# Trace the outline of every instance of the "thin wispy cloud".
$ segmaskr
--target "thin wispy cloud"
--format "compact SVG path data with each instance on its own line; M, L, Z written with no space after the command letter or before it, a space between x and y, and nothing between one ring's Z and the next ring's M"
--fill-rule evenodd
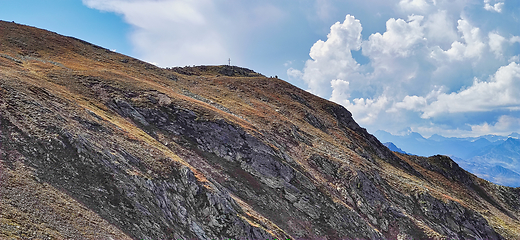
M114 12L123 16L126 22L133 26L133 31L130 38L133 43L137 55L148 61L153 61L163 66L171 66L199 64L224 64L230 56L234 59L241 59L240 53L246 45L245 41L254 36L255 29L274 25L278 19L282 16L277 7L268 3L246 4L236 1L224 1L220 2L207 0L109 0L82 0L86 6L104 11Z

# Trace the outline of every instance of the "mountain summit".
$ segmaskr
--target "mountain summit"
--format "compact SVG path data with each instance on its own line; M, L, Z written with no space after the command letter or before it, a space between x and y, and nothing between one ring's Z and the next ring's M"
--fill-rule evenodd
M331 239L350 238L373 239L424 239L431 238L520 239L520 189L495 185L466 172L446 156L421 157L397 154L389 150L352 119L350 112L341 106L313 95L276 78L268 78L248 69L231 66L205 66L164 69L77 39L35 28L0 21L0 238L17 239L229 239Z

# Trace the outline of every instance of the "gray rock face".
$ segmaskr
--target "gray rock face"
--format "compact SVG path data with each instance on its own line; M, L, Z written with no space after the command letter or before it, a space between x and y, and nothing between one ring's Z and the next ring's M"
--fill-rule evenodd
M170 106L162 111L156 111L149 109L140 109L147 121L159 129L175 135L179 138L179 143L188 142L191 149L196 152L216 168L226 169L229 179L220 183L236 195L258 208L258 212L266 216L274 216L273 221L279 226L283 226L291 230L290 234L300 234L296 237L315 237L326 234L341 236L351 235L366 238L377 238L382 236L366 225L358 214L347 208L333 204L327 196L319 192L315 192L316 188L312 184L306 187L312 180L292 167L288 162L295 162L282 153L278 152L250 134L222 120L216 121L196 121L197 117L193 112ZM308 227L314 228L308 236ZM362 229L354 234L352 229ZM206 172L207 176L211 176L212 172ZM345 222L347 215L350 220ZM316 222L323 222L319 226Z
M346 196L351 204L352 209L332 203L328 197L314 188L310 189L301 183L314 181L289 163L295 161L268 146L260 140L223 120L213 121L197 121L197 115L190 111L169 106L161 111L149 109L138 110L150 124L181 139L179 143L188 142L192 150L205 157L210 165L226 168L233 166L233 170L226 173L233 179L219 182L236 195L258 207L258 212L266 216L279 216L273 220L278 225L290 229L289 235L300 237L314 237L326 234L330 236L354 236L366 238L383 238L381 232L389 234L394 231L411 236L427 237L416 223L407 218L402 212L419 214L438 233L455 239L476 238L500 238L481 216L453 202L445 203L425 194L414 197L403 195L395 191L374 172L375 179L362 172L355 173L356 177L346 182L337 171L341 168L341 164L335 163L319 155L314 155L310 158L317 170L333 181L344 181L344 186L350 186ZM413 169L411 166L383 150L378 150L380 156L388 156L390 162L399 161L404 168ZM312 223L312 236L305 232L301 220ZM346 121L345 126L353 124L345 119L349 115L343 114L339 121ZM377 150L381 144L372 138L372 147ZM394 199L406 199L406 205ZM354 126L356 130L368 135L365 131ZM447 215L449 220L443 223L438 219L445 219ZM292 219L300 219L298 223L291 222ZM248 184L239 184L246 179ZM372 231L373 227L381 231ZM206 176L212 176L209 171ZM395 195L388 198L388 194Z
M56 136L47 140L32 136L3 116L0 116L2 141L1 152L9 153L1 158L9 165L16 161L21 161L35 169L39 181L48 182L57 188L62 189L109 221L137 239L169 239L188 238L211 239L222 237L236 238L243 237L253 239L273 236L262 229L251 225L238 216L244 212L227 193L220 191L218 186L206 187L189 168L166 158L158 160L168 163L168 174L158 175L136 152L132 152L131 145L122 145L110 143L110 139L101 140L95 136L113 132L107 130L94 120L87 120L77 117L79 125L85 127L86 132L75 134L64 129L48 128L46 136ZM147 125L143 116L132 106L123 100L116 103L122 115L134 119L138 124ZM38 104L41 113L48 113L52 110ZM23 101L35 101L27 98Z
M231 237L266 238L272 236L261 229L250 226L237 217L237 212L241 210L227 194L219 191L209 191L199 183L189 168L178 166L179 171L172 171L166 179L161 177L151 179L135 176L127 175L125 171L132 167L143 168L141 160L123 151L114 154L97 148L95 144L80 136L76 138L64 132L59 142L52 142L46 146L41 146L28 137L22 137L15 139L24 143L25 148L17 149L13 142L5 145L5 149L14 150L27 157L25 161L31 166L39 170L39 178L61 188L65 189L79 200L116 225L124 229L137 238L142 239L190 238L209 239L224 236ZM18 129L7 128L16 133Z
M490 227L485 219L477 213L469 209L465 208L458 203L453 201L446 203L442 202L428 194L419 194L413 197L417 201L420 210L424 215L431 225L437 225L438 232L446 236L451 239L501 239L503 238L499 235ZM439 219L443 219L445 224L439 224Z

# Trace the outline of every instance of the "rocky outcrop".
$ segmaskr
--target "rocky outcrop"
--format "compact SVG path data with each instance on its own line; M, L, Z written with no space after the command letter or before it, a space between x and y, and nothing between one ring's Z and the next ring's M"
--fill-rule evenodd
M214 73L218 75L228 76L233 77L253 77L264 76L251 70L246 68L228 65L223 65L221 66L198 66L188 67L190 66L182 67L174 67L170 69L173 71L184 75L188 75L190 76L195 75L199 76L202 75L206 75L209 73Z
M122 114L134 120L136 124L142 124L142 116L146 122L143 127L152 125L158 128L154 130L149 129L150 135L158 130L174 137L178 144L189 143L184 145L204 159L215 168L228 169L226 173L229 179L220 183L235 195L255 206L260 214L267 216L276 216L273 222L295 237L317 237L324 233L330 237L350 236L368 238L397 237L396 233L401 236L418 236L422 238L429 237L417 222L411 219L409 214L428 222L428 227L440 235L455 239L478 238L486 238L499 239L500 237L479 214L452 201L446 203L424 193L408 197L394 190L379 177L377 172L372 172L370 178L362 170L352 174L356 177L346 181L339 172L342 164L331 161L319 155L313 155L309 160L314 168L332 182L343 182L342 185L349 188L344 196L348 205L347 207L331 202L330 196L326 195L312 182L316 180L290 163L296 162L286 154L277 151L241 129L225 121L197 121L198 117L194 112L169 106L158 110L143 108ZM306 230L293 223L296 219L305 220L313 223L312 235L302 233ZM432 168L430 164L425 167L430 170L438 172L452 178L440 169ZM128 103L120 101L117 105L120 109L128 109ZM408 164L392 155L409 168L414 169ZM208 170L205 175L217 178ZM402 199L406 199L406 204L402 205ZM439 219L450 219L447 223ZM312 183L306 186L301 182Z

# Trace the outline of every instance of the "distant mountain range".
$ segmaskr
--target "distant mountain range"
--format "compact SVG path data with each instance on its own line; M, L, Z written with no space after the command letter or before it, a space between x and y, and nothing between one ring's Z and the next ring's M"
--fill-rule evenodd
M515 187L520 187L520 134L515 132L507 136L489 135L467 138L444 137L436 134L426 139L418 133L414 132L401 136L396 136L384 131L377 131L374 135L390 149L396 152L405 152L409 154L423 156L430 156L438 154L447 155L457 162L461 167L474 174L484 179L498 184Z
M399 148L394 144L391 142L387 142L382 144L387 147L392 151L401 153L405 154L409 154L408 153Z

